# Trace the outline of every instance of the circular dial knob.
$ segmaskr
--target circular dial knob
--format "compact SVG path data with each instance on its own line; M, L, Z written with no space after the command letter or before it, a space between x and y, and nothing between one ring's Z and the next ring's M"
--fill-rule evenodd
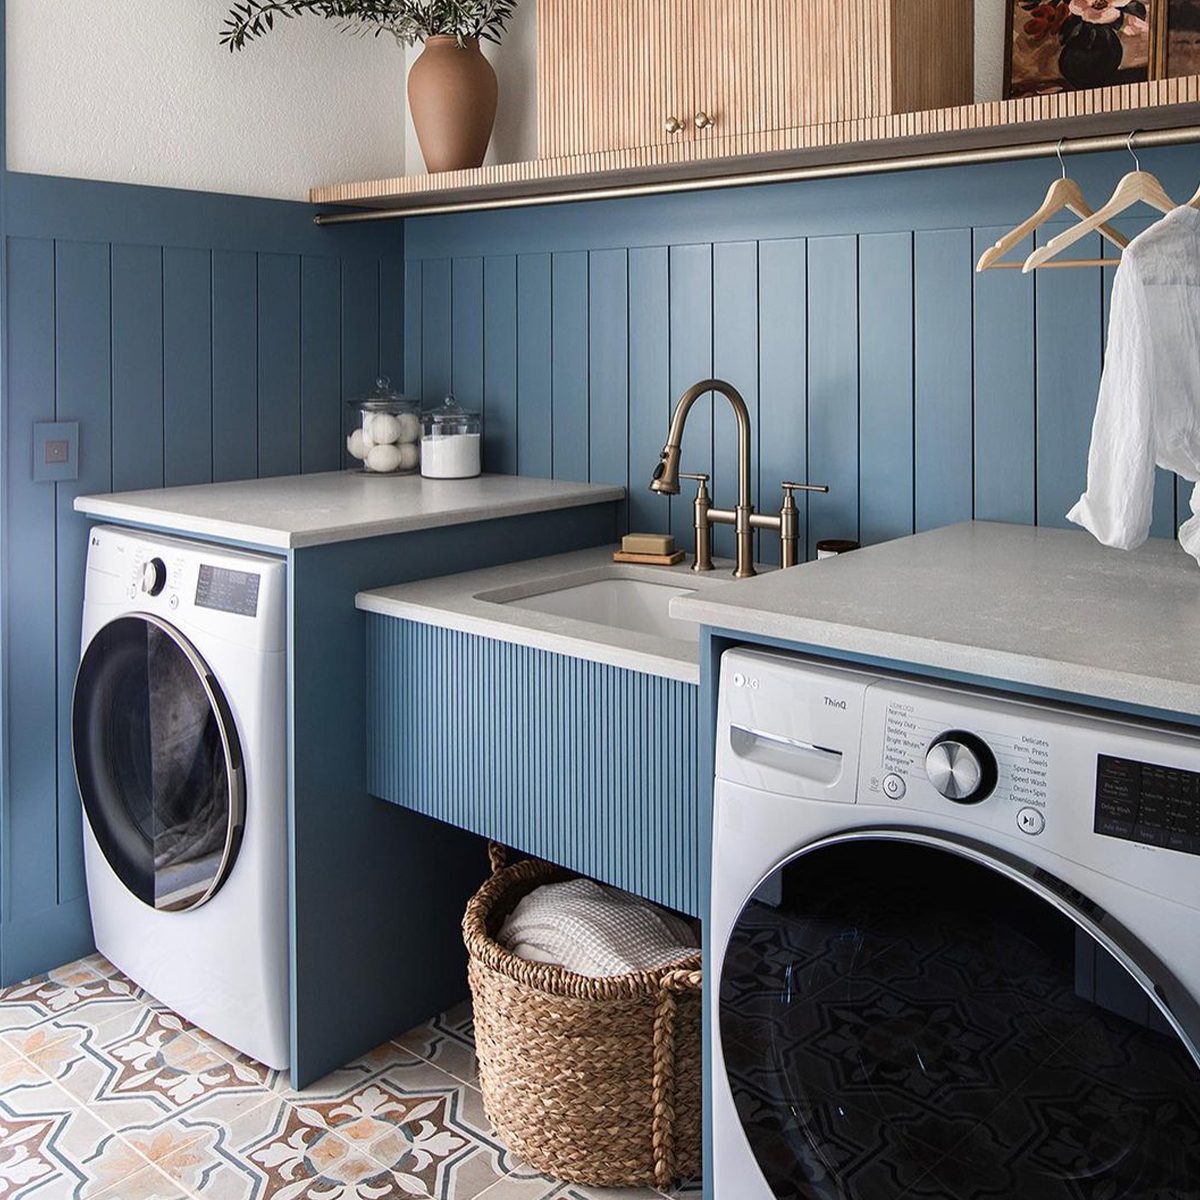
M162 559L157 557L149 560L143 565L142 572L141 586L142 590L152 596L157 596L164 590L167 575L166 566Z
M940 794L953 802L966 805L979 803L986 799L996 787L998 774L995 756L985 742L974 734L961 731L952 731L941 735L932 742L926 754L926 772L931 783Z

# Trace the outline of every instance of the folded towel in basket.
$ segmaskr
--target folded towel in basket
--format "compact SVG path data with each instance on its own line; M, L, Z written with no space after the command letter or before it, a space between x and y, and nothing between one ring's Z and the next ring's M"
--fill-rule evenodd
M630 894L581 878L539 887L523 898L503 925L497 940L518 957L531 961L553 964L589 977L603 978L661 967L695 952L699 945L688 922Z

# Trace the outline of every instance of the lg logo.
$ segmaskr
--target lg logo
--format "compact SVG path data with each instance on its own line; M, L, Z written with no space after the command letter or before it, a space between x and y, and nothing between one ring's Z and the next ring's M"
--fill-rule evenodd
M848 706L847 701L843 699L841 700L835 699L829 696L824 696L824 702L826 707L847 711Z
M753 677L749 677L738 671L733 677L733 682L735 687L742 688L747 687L756 692L759 688L760 684L758 679Z

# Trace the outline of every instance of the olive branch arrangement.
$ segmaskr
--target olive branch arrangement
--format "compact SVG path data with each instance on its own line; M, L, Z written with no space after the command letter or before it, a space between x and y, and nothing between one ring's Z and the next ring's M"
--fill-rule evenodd
M231 7L219 40L232 51L240 50L274 29L277 18L291 19L308 13L339 22L344 31L375 35L389 34L405 45L412 45L435 36L454 36L460 44L475 37L498 43L519 0L242 0Z

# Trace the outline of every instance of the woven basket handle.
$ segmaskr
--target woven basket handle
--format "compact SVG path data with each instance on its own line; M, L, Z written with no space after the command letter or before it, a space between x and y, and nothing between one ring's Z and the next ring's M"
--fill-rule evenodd
M507 862L507 849L501 844L494 841L488 841L488 855L491 872L494 875L504 868Z
M655 1017L653 1051L653 1107L652 1142L655 1161L655 1175L657 1186L666 1188L672 1185L676 1179L675 1102L676 1031L678 1011L677 994L702 990L703 971L678 970L666 974L661 982Z

